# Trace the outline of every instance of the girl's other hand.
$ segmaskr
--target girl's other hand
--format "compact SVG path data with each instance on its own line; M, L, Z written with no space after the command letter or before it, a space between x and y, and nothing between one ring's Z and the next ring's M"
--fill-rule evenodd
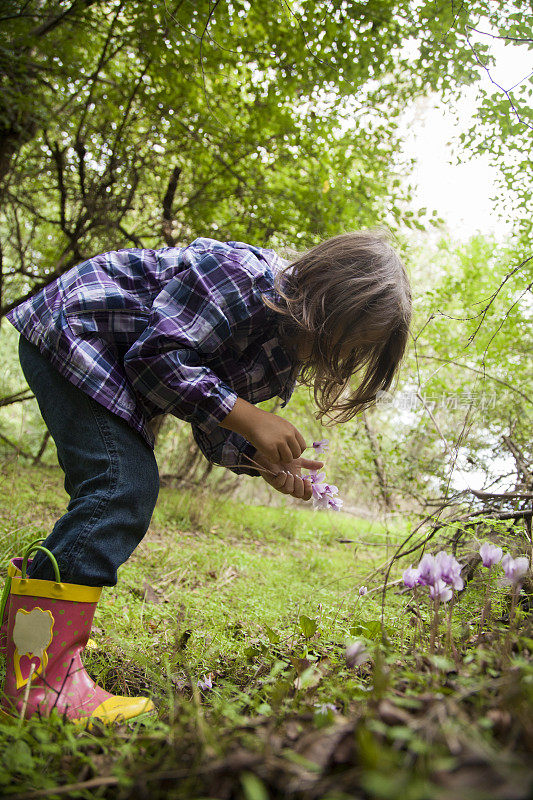
M251 404L241 398L237 398L233 409L220 424L223 428L231 430L243 436L264 456L271 462L277 465L288 465L295 459L299 458L307 446L303 437L293 424L276 414L262 410Z
M312 496L312 485L310 481L301 477L301 469L318 470L324 466L324 462L303 458L294 459L282 467L277 463L271 461L258 451L253 460L265 470L263 471L258 467L264 480L275 489L283 494L290 495L298 499L310 500Z
M256 408L252 423L246 437L266 459L278 466L281 465L285 468L299 458L307 446L302 435L292 423L273 413Z

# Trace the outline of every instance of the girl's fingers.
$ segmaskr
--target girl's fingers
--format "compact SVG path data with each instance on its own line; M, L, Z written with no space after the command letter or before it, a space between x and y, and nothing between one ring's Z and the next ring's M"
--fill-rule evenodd
M311 499L312 493L311 482L291 472L280 471L274 476L264 476L267 481L278 491L284 494L290 495L298 499L308 500Z
M307 447L307 446L304 439L302 435L299 431L296 431L296 438L301 448L301 452L305 451Z
M302 447L297 434L296 433L295 439L291 439L288 443L291 454L291 461L298 458L301 454L303 448ZM305 445L305 441L303 444Z
M299 466L304 468L313 470L322 468L324 466L324 462L302 458L298 459Z
M301 477L295 476L294 485L294 489L293 496L299 499L304 499L305 489L304 482Z
M285 482L283 486L282 491L287 494L293 494L294 490L294 477L291 473L287 473Z
M293 455L289 446L286 442L278 446L278 451L282 465L287 465L293 461Z
M281 492L286 493L287 486L286 486L289 475L285 471L281 470L274 476L268 477L268 481L276 490Z

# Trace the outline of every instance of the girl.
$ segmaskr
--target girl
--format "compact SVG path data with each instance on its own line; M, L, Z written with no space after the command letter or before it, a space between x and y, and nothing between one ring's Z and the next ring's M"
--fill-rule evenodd
M286 405L297 380L313 389L319 418L346 421L375 402L377 391L389 389L405 350L411 314L411 294L405 268L382 232L362 232L334 236L288 264L271 251L239 242L223 243L201 237L185 248L127 249L99 255L68 271L7 315L21 335L19 349L22 368L57 448L70 500L67 511L27 565L13 559L8 599L7 670L3 705L9 713L20 713L26 696L25 716L56 708L83 725L95 717L105 721L133 717L154 708L146 698L114 698L91 682L80 661L101 587L116 585L118 567L126 561L146 533L158 495L159 482L150 423L156 416L167 412L191 423L196 441L206 458L235 472L261 477L279 491L307 501L311 496L311 483L301 477L301 468L318 469L324 464L302 456L307 447L302 434L288 421L253 405L278 394ZM350 378L359 377L357 389L350 390Z

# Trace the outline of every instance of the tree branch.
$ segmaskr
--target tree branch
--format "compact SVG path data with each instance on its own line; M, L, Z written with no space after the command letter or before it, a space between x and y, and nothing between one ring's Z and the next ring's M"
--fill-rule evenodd
M169 247L175 247L176 241L172 234L172 206L176 191L179 178L181 174L181 167L175 166L172 171L162 203L163 210L162 233L165 241Z

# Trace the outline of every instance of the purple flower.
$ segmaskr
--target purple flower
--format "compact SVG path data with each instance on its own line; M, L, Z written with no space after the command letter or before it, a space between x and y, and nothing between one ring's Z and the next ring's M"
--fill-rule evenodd
M464 582L460 574L462 566L455 558L444 551L440 551L436 556L429 554L424 555L419 563L418 568L419 577L418 581L421 585L430 586L435 586L438 581L442 581L456 589L462 589L464 586Z
M419 570L414 568L410 564L410 567L403 572L403 578L405 586L411 589L415 587L420 581L420 575Z
M429 554L425 554L420 561L418 566L419 580L418 582L422 585L427 586L433 585L441 576L439 567L433 555Z
M328 496L328 503L327 508L330 508L335 511L340 511L343 505L343 501L341 498Z
M336 706L334 704L330 703L325 703L321 704L315 704L318 713L326 715L329 711L336 712L337 710Z
M358 592L359 596L363 596L367 594L368 592L368 588L365 586L361 586Z
M527 572L529 568L529 562L528 558L524 556L513 559L507 552L503 557L501 562L504 570L507 581L515 586L520 583Z
M489 542L484 542L479 549L479 555L481 556L482 562L484 567L490 568L501 561L503 552L501 548L494 545Z
M346 648L345 656L346 662L348 667L353 668L357 667L369 660L370 656L365 644L360 640L356 640Z
M337 511L342 507L343 501L339 498L335 496L338 494L338 487L325 483L325 472L319 472L313 471L304 477L311 481L312 496L314 509L326 509L330 508Z
M303 477L311 481L312 494L313 500L320 500L325 491L328 484L325 481L326 476L325 472L312 471L307 475Z
M313 442L312 445L317 455L326 452L328 452L329 448L329 439L324 439L319 441Z
M438 579L433 585L429 585L429 593L431 598L433 599L437 598L441 602L446 602L452 599L453 591L442 579Z
M464 582L460 574L462 566L453 556L448 554L444 551L440 551L435 557L435 563L439 572L439 577L447 584L458 590L462 589L464 586Z
M209 675L203 675L203 680L198 680L197 685L200 689L205 690L212 690L212 673L209 673Z

